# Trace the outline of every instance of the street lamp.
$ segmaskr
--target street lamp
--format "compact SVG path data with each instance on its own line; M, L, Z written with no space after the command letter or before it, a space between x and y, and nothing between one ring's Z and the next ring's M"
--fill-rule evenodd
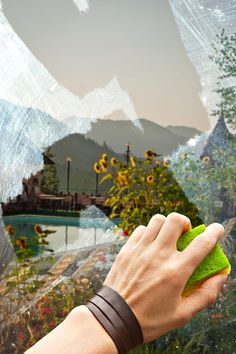
M70 175L70 166L72 159L69 157L66 158L67 164L67 193L69 193L69 189Z
M129 143L126 144L127 149L125 153L125 156L127 165L129 165L130 155L131 150L130 152L131 144Z

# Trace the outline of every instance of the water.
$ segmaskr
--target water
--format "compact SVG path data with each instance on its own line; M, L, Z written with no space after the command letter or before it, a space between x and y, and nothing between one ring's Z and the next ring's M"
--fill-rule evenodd
M35 233L34 228L35 224L39 224L44 229L48 229L56 232L48 235L47 240L49 243L48 248L49 248L56 252L75 250L82 248L114 242L117 237L117 233L113 233L114 225L108 218L101 218L102 214L99 213L100 217L92 218L81 217L81 218L44 217L40 217L27 215L23 216L12 216L4 218L5 224L11 224L14 228L14 234L16 238L24 236L30 241L34 237ZM88 211L90 214L96 210L94 208Z

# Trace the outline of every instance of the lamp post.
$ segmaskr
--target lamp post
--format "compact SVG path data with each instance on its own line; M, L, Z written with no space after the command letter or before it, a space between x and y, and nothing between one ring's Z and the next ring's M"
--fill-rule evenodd
M127 165L129 165L130 155L131 149L130 151L131 144L129 143L126 144L127 149L125 153L125 156Z
M101 171L101 168L99 163L97 162L95 162L94 165L94 171L96 175L96 185L95 194L96 198L98 194L98 187L99 179L99 175Z
M95 194L96 198L98 194L98 187L99 177L99 173L96 173L96 187Z
M70 166L72 159L69 157L66 158L67 164L67 193L69 193L69 189L70 175Z

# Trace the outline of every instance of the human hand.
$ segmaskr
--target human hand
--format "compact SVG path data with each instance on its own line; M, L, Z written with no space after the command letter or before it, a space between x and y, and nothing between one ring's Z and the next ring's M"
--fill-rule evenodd
M158 214L152 217L147 227L139 225L122 248L115 261L104 283L118 292L126 301L136 316L141 326L145 343L153 340L165 333L186 323L197 313L209 305L215 302L221 288L227 277L223 275L217 275L207 280L193 293L185 298L181 295L187 281L198 265L213 248L224 232L223 226L219 224L210 224L202 235L197 236L185 250L179 253L176 248L176 242L181 234L191 229L190 220L185 216L176 213L172 213L165 217Z

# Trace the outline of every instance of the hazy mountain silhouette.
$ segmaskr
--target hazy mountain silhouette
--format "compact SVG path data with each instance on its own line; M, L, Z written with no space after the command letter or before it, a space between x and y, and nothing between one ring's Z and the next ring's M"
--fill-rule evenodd
M70 190L73 192L78 190L83 191L94 192L95 186L95 174L93 170L94 163L99 160L103 153L107 153L110 159L113 155L124 162L124 153L126 149L126 143L130 142L132 144L131 149L132 153L136 156L143 157L146 149L152 148L159 153L167 154L176 149L179 145L184 143L198 132L196 129L185 127L170 127L177 130L178 134L173 132L166 128L145 119L140 120L143 127L143 131L138 130L130 121L97 120L97 123L93 123L91 131L85 135L77 134L71 134L58 141L52 145L52 151L61 183L60 188L66 191L67 167L66 157L72 157L71 167ZM106 189L105 185L101 185L100 189ZM179 134L185 134L185 136L177 135Z
M189 139L190 138L196 135L198 135L202 133L202 132L195 128L191 127L182 126L178 126L168 125L166 128L173 133L179 136L184 137Z
M138 156L142 156L147 148L153 148L158 153L165 154L169 154L175 150L179 145L184 143L199 132L196 128L180 127L175 127L171 126L166 128L154 122L144 119L140 119L140 122L143 128L143 131L135 127L130 121L126 120L115 121L113 120L99 120L95 123L90 124L92 128L85 136L94 140L99 144L101 144L105 141L110 148L118 153L122 153L125 148L125 144L129 142L132 146L131 148L134 155Z

